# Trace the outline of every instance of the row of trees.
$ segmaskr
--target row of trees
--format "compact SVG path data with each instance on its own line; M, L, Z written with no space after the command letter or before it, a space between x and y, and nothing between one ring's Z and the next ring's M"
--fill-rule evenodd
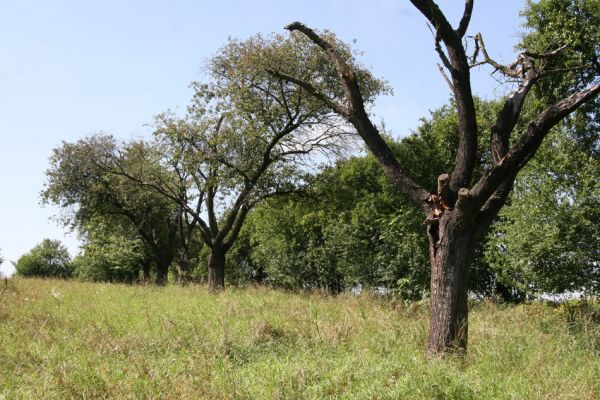
M423 219L418 210L395 193L372 155L345 160L320 174L304 196L275 199L259 207L249 218L248 224L240 236L241 256L235 255L235 264L253 266L263 273L252 272L251 276L265 276L268 282L291 287L320 287L335 291L360 285L364 287L385 287L398 293L404 298L422 298L428 294L430 276L427 241L422 235ZM600 170L599 160L566 129L554 130L546 144L541 148L539 161L530 165L522 172L506 208L477 245L469 276L469 291L480 296L497 296L509 301L520 301L543 294L583 291L598 293L600 273L598 266L600 235L596 222L600 187L595 178ZM423 125L418 133L390 146L393 152L407 161L413 155L415 160L425 157L432 148L443 147L452 126L456 124L456 115L447 107L434 114L435 118ZM431 173L421 164L413 164L413 172L421 174ZM492 107L491 103L479 103L478 107Z
M334 292L359 286L367 288L385 287L407 299L424 298L428 293L427 243L421 235L422 218L416 209L393 190L374 157L367 155L343 159L315 174L301 191L271 199L258 206L250 213L227 262L226 280L233 284L263 283L292 289L317 288ZM555 130L540 150L540 157L523 171L507 205L480 245L471 272L469 286L473 293L482 296L498 296L508 301L520 301L535 295L584 290L593 294L600 289L600 271L597 266L600 230L597 224L600 195L598 150L600 143L590 130L579 132L575 126ZM124 220L119 213L101 216L106 211L99 208L85 229L83 252L71 262L65 248L56 241L46 240L19 259L16 265L19 274L29 276L76 277L89 280L131 282L157 273L150 247L145 246L143 231L135 230L131 221ZM452 107L446 106L433 113L414 134L397 142L388 140L392 151L411 165L412 171L425 179L441 166L419 163L433 150L443 148L456 130L457 119ZM192 237L192 247L186 251L178 237L171 242L169 253L176 254L168 267L175 279L201 281L207 279L207 271L199 260L204 259L207 252L196 232ZM160 209L160 203L154 203L154 211L130 209L130 213L157 217L155 223L176 215L176 210ZM477 107L480 120L493 117L498 103L478 101ZM186 253L188 273L178 264Z
M152 257L158 284L165 281L169 265L175 261L181 279L189 274L199 242L208 249L208 281L213 290L223 287L226 255L233 245L250 210L264 198L290 193L302 186L307 175L304 166L308 156L318 151L328 155L340 151L341 138L348 136L346 124L320 101L296 85L275 77L264 63L289 66L295 75L308 77L317 69L333 75L333 68L322 68L326 59L317 49L311 49L304 38L276 36L268 39L257 36L244 42L231 41L209 63L212 79L210 84L194 84L195 94L186 116L181 119L167 112L157 117L153 140L118 144L111 137L98 135L73 143L66 143L53 154L43 198L66 209L75 207L74 213L65 215L65 221L89 237L97 219L118 216L122 230L135 229ZM364 70L364 91L372 98L385 86ZM346 46L340 45L349 61L352 56ZM291 62L292 57L302 57L302 62Z
M164 283L172 264L179 279L188 279L201 256L207 256L206 276L212 289L224 287L227 260L233 253L240 276L268 280L289 286L325 287L334 291L358 284L399 288L408 297L422 296L430 279L431 324L428 348L433 354L467 346L467 295L470 287L484 293L497 292L515 298L534 290L564 290L597 284L597 185L586 173L597 173L598 118L600 15L597 2L589 0L545 0L528 4L524 14L528 30L519 44L521 52L513 64L498 63L486 48L481 34L466 36L475 1L467 0L459 26L453 27L434 0L410 0L431 25L442 72L453 96L451 105L435 112L415 134L395 144L373 121L369 109L376 97L390 89L359 63L350 47L328 32L318 32L298 22L288 26L289 36L254 37L242 42L230 41L209 63L210 83L194 84L195 96L184 118L166 112L157 118L153 140L118 143L106 134L93 136L54 150L43 199L65 208L64 221L79 230L85 238L83 270L100 271L102 265L118 265L132 271L154 272L158 283ZM496 102L482 102L473 96L470 79L472 69L490 65L499 79L507 84L509 94ZM338 157L353 144L356 132L368 149L369 156L343 161L315 176L315 153L325 158ZM577 156L578 163L549 156L558 149ZM548 151L549 159L528 163L538 152ZM122 255L115 258L106 257L108 249ZM466 42L472 43L473 54L467 54Z

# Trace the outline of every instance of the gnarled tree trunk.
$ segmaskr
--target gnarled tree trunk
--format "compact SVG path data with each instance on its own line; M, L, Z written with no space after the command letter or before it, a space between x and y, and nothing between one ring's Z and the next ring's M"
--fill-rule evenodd
M431 283L431 303L430 328L428 340L428 353L433 354L439 354L449 351L466 349L468 338L468 271L474 246L474 230L466 217L455 211L443 216L438 223L428 226L428 234L430 245Z
M208 256L208 281L209 289L217 291L224 289L224 280L225 264L226 256L225 252L221 249L215 247L211 249L211 251Z

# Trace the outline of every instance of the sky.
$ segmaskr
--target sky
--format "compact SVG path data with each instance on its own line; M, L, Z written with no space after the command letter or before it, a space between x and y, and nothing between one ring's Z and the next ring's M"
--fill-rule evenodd
M0 254L5 260L0 269L4 275L14 271L11 263L46 238L62 240L73 256L78 252L79 238L52 219L61 212L53 206L39 204L51 152L64 141L71 142L97 132L110 133L120 139L148 136L153 116L168 109L182 113L191 98L190 82L206 80L203 65L230 38L244 39L254 34L285 33L283 26L297 20L317 29L329 29L364 53L359 60L378 76L386 79L394 90L394 95L378 99L374 110L376 121L383 121L395 136L402 137L418 126L419 119L449 100L448 88L437 68L432 36L422 15L406 0L317 0L298 1L254 0L187 1L179 0L86 0L63 1L0 0L0 176ZM515 58L514 47L522 31L519 11L525 3L521 0L481 0L476 2L469 34L482 33L491 56L508 63ZM505 90L489 77L489 70L473 70L474 93L489 98L504 94ZM464 2L457 0L439 0L438 4L455 27L460 19Z

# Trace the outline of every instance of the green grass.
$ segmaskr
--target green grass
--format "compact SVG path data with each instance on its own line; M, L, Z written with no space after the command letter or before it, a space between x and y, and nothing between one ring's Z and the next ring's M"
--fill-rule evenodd
M215 295L200 287L147 287L45 280L12 280L0 287L0 399L66 399L70 398L153 399L524 399L594 399L600 397L600 334L598 314L574 305L559 307L537 304L510 307L484 302L472 306L469 351L464 358L427 359L424 354L427 324L427 306L419 304L403 305L367 296L325 296L289 293L261 288L231 289Z

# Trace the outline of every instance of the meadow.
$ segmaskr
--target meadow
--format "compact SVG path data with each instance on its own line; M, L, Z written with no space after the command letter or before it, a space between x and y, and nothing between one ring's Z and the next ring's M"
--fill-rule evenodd
M428 359L424 353L428 322L428 303L409 303L369 294L328 296L315 293L294 293L259 287L231 288L216 294L201 286L152 287L14 278L0 284L0 399L397 399L595 399L600 397L600 306L596 303L502 305L491 301L472 302L468 354L437 359Z

